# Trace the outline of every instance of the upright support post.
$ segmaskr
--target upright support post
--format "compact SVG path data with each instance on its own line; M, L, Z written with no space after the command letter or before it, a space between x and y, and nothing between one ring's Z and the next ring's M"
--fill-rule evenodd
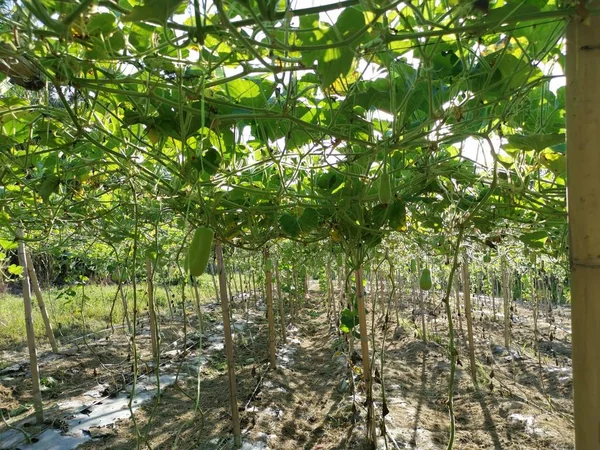
M473 332L473 325L471 309L470 280L468 265L469 261L466 251L463 255L462 274L463 292L465 307L465 315L467 323L467 330L469 351L470 369L471 377L474 384L477 384L475 355L474 351Z
M287 340L286 331L286 325L284 305L283 298L281 291L281 284L279 268L279 262L277 261L275 265L276 283L277 292L278 298L278 307L279 311L282 341L285 344Z
M575 442L577 449L600 450L600 344L600 254L600 183L598 179L600 172L600 80L600 16L590 14L586 19L575 17L570 21L567 33L567 96L566 101L567 123L567 149L568 211L569 219L572 310L572 339ZM581 0L582 10L597 11L600 7L600 0L593 0L585 6Z
M159 346L157 319L155 308L154 296L153 273L152 262L148 257L146 260L146 271L147 291L148 299L149 317L153 358L155 363L155 370L158 370Z
M359 327L361 342L361 347L363 370L363 375L365 384L367 413L367 429L366 437L368 448L374 448L376 437L373 397L372 381L370 363L365 302L364 301L363 276L363 271L361 266L355 271L356 283L357 304L359 319Z
M273 369L277 368L276 367L275 334L273 299L272 276L272 267L266 267L265 272L266 305L267 310L268 330L268 342L270 366ZM264 254L264 258L265 264L269 259L269 250L265 247Z
M504 333L505 347L508 351L510 348L511 325L510 316L510 308L509 285L508 274L506 256L502 256L501 263L502 282L502 286L504 317Z
M34 406L36 422L40 424L44 422L44 414L41 393L39 371L36 352L35 335L32 316L32 310L30 286L30 282L27 262L25 245L23 241L24 235L22 229L17 229L18 247L18 257L20 265L23 267L22 282L22 287L24 303L24 309L27 341L30 359L30 367L32 383L32 395Z
M34 290L39 308L45 325L46 333L54 353L58 353L58 347L54 335L41 290L30 253L26 248L25 252L27 263L27 268L31 283Z
M216 241L215 247L217 263L217 268L219 276L220 294L220 298L222 314L228 372L230 396L230 401L234 439L234 448L240 448L242 444L241 441L241 429L237 401L237 392L235 368L235 361L233 351L233 343L231 331L229 305L226 273L224 265L223 256L222 245L220 241Z

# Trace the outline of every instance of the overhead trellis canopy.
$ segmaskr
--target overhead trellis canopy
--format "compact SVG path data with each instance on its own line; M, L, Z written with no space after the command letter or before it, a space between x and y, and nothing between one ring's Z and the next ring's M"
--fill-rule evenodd
M583 12L565 2L543 0L517 1L423 0L417 2L352 0L312 6L281 1L214 1L148 0L92 1L26 0L2 2L0 69L2 75L0 107L0 221L13 227L17 220L45 233L58 224L110 217L142 195L193 222L214 225L219 239L239 245L259 245L279 235L308 242L328 238L353 243L377 243L387 232L411 230L427 233L470 226L482 242L499 235L499 228L510 223L523 242L556 252L565 242L564 88L552 85L565 56L561 45L566 19ZM379 178L388 173L394 197L388 204L379 200Z

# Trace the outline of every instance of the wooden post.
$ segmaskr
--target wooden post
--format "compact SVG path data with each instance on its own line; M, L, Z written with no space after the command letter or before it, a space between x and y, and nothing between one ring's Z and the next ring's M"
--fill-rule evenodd
M275 346L275 332L274 315L273 300L272 277L272 268L266 266L265 271L266 306L268 325L268 348L270 364L271 369L275 369L277 364ZM263 254L265 264L269 259L269 251L266 247Z
M470 279L468 267L468 256L465 251L463 255L462 274L463 292L465 307L465 314L467 325L468 344L469 348L470 371L472 380L474 384L477 384L476 366L473 337L473 324L471 310L470 285Z
M278 298L278 306L280 318L281 334L283 343L285 344L287 340L286 331L286 326L284 305L283 298L281 292L281 283L279 269L279 262L277 261L275 265L276 282L276 286Z
M218 286L217 285L216 277L214 273L212 273L211 276L213 284L213 287L215 291L215 299L218 301L220 297L219 290Z
M154 301L154 288L152 279L153 275L152 264L151 260L147 257L146 262L147 292L148 300L149 316L152 351L155 364L155 370L158 370L159 345L157 320Z
M309 299L309 281L310 279L308 270L305 271L304 282L304 299L307 300Z
M128 328L129 333L132 333L133 329L129 316L128 312L127 303L123 289L122 285L123 283L123 278L121 274L121 271L118 265L116 270L118 278L118 287L122 302L123 308L123 312Z
M25 247L25 252L27 264L27 268L31 284L35 293L37 301L45 326L46 334L49 340L54 353L58 353L58 347L54 336L52 327L46 308L42 293L32 260L30 253Z
M235 368L235 361L233 351L233 344L231 331L227 281L223 258L222 245L217 239L215 246L220 288L220 296L225 344L228 372L230 396L230 401L234 439L234 448L240 448L242 444L241 441L241 429L237 401L237 392Z
M294 293L295 293L294 297L290 296L290 321L293 325L295 322L295 318L296 312L298 308L299 302L299 296L298 275L295 264L292 270L292 274L294 285Z
M372 382L368 341L368 337L365 302L364 301L363 276L362 266L355 271L356 283L357 304L359 319L359 328L361 340L361 347L363 370L363 375L365 384L367 413L367 431L366 435L367 445L374 448L376 437L374 411Z
M570 238L571 290L572 300L572 340L575 441L577 449L600 450L600 230L600 183L597 178L600 173L600 86L597 82L600 78L600 17L591 13L587 18L573 17L568 25L567 42L566 90L568 207ZM600 0L593 0L581 9L593 11L600 9Z
M510 328L511 324L510 317L510 304L509 289L508 282L509 284L508 275L506 258L503 254L501 261L502 286L504 317L504 333L505 347L508 351L510 348Z
M32 383L32 395L34 406L36 422L40 424L44 422L44 414L41 394L39 372L36 349L34 328L33 323L29 273L27 262L23 231L17 228L18 248L18 257L20 265L23 267L22 282L22 287L24 303L24 308L26 331L27 341L30 359L30 367Z

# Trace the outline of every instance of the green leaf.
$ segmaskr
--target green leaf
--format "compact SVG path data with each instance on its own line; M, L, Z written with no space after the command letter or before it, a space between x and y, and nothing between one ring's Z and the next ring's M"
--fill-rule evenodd
M283 232L287 235L291 237L296 237L300 234L301 230L300 225L296 217L290 214L286 213L279 218L279 223L281 227Z
M565 142L565 134L551 133L551 134L514 135L506 136L508 143L502 147L506 150L537 151L541 151L546 148L561 144Z
M317 60L318 62L317 71L321 78L323 87L329 87L341 76L347 75L351 70L354 58L354 50L356 47L356 43L352 46L334 47L333 44L337 43L350 37L359 30L365 26L365 20L363 12L355 8L346 8L340 15L335 25L319 41L319 43L332 45L333 46L317 54Z
M542 165L553 172L554 174L559 176L566 174L566 158L563 154L553 151L549 149L544 149L540 154L539 160Z
M4 249L5 250L10 250L15 249L19 246L18 245L16 242L5 239L1 239L0 237L0 247Z
M224 91L230 96L234 103L255 108L261 108L265 107L274 90L274 85L268 81L259 79L243 79L241 78L228 83L223 86Z
M125 48L125 38L123 33L121 30L117 30L108 40L107 48L113 53L117 52Z
M330 191L340 186L343 181L343 177L341 175L339 176L334 172L329 172L323 173L317 178L317 187L323 190Z
M120 19L124 22L153 21L153 22L164 23L172 16L183 1L184 0L146 0L144 4L139 6L135 6L130 12Z
M109 13L102 13L91 16L86 28L88 35L94 35L107 34L115 30L115 16Z
M297 220L303 232L308 232L316 228L320 225L321 220L319 214L315 209L311 208L306 208L301 217Z
M222 159L220 153L216 149L211 147L205 151L201 158L199 158L199 163L197 163L197 167L200 166L199 170L206 172L210 175L214 175L218 170Z
M341 310L340 319L340 330L345 333L350 333L359 322L358 314L356 311L352 311L348 309Z
M39 193L42 198L44 202L48 202L51 194L56 193L58 189L60 184L60 180L58 176L54 174L48 174L43 177L41 185L39 191Z
M388 221L390 228L396 231L406 231L406 206L404 202L397 200L388 206Z
M523 243L533 248L544 248L545 243L548 237L548 233L544 230L532 232L530 233L522 234L519 238Z

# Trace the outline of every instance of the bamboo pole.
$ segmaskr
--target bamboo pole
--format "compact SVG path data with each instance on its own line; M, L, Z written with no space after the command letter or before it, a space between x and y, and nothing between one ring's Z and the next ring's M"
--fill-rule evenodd
M241 439L241 430L237 400L237 392L235 368L235 361L233 351L233 343L231 331L229 306L227 284L227 280L223 258L222 244L218 241L216 241L215 249L218 268L220 291L220 298L222 314L228 372L230 397L230 401L234 439L234 448L240 448L242 444Z
M290 321L293 325L295 322L295 317L299 302L299 297L298 276L295 264L292 270L292 274L294 285L294 297L290 296Z
M123 308L123 312L128 328L129 333L132 333L133 330L131 322L129 317L127 303L123 289L123 279L121 273L120 267L118 265L116 270L118 278L118 288L122 302Z
M572 310L572 347L575 432L576 449L600 450L600 344L600 301L600 232L598 226L600 222L600 184L597 177L600 172L600 154L598 146L600 141L600 70L598 47L600 43L600 16L589 14L587 18L574 16L567 27L567 96L566 101L567 123L567 147L568 162L567 166L571 280ZM599 10L600 0L593 0L586 5L581 1L582 13Z
M366 436L367 444L374 447L376 437L374 411L372 382L369 351L366 311L364 298L363 279L363 271L361 266L355 271L356 284L357 305L359 318L359 327L361 342L361 347L363 371L363 376L365 384L367 413L367 431Z
M286 331L286 324L283 297L281 293L281 284L279 268L279 264L278 260L275 264L276 284L277 293L278 299L278 305L280 320L281 332L282 342L285 344L287 340Z
M44 422L44 415L40 385L40 381L35 340L35 335L33 323L29 273L28 268L25 245L23 239L24 237L22 229L18 228L16 232L18 240L18 257L20 265L23 267L22 282L22 287L24 303L24 309L26 332L30 361L30 368L32 383L32 395L34 406L36 422L40 424Z
M274 315L273 300L272 277L272 269L268 267L265 270L266 305L268 325L268 350L271 369L275 369L277 365L275 346L275 332ZM269 260L269 251L266 247L263 254L265 263Z
M504 333L505 347L508 351L510 348L510 306L509 289L508 282L509 284L507 267L506 256L502 256L501 262L502 284L503 303L504 315Z
M148 299L149 317L153 358L155 363L155 369L158 370L159 345L157 320L155 308L154 297L153 273L151 260L147 257L146 262L146 270L147 292Z
M30 279L37 301L45 326L46 334L49 340L54 353L58 353L58 347L55 338L50 320L47 311L37 276L30 253L25 247L25 252L27 264L27 268Z
M463 255L462 274L463 290L463 294L465 306L465 314L467 325L468 345L469 349L470 371L472 380L474 384L477 384L476 367L473 334L473 325L471 309L470 284L470 279L468 267L469 260L466 251Z

